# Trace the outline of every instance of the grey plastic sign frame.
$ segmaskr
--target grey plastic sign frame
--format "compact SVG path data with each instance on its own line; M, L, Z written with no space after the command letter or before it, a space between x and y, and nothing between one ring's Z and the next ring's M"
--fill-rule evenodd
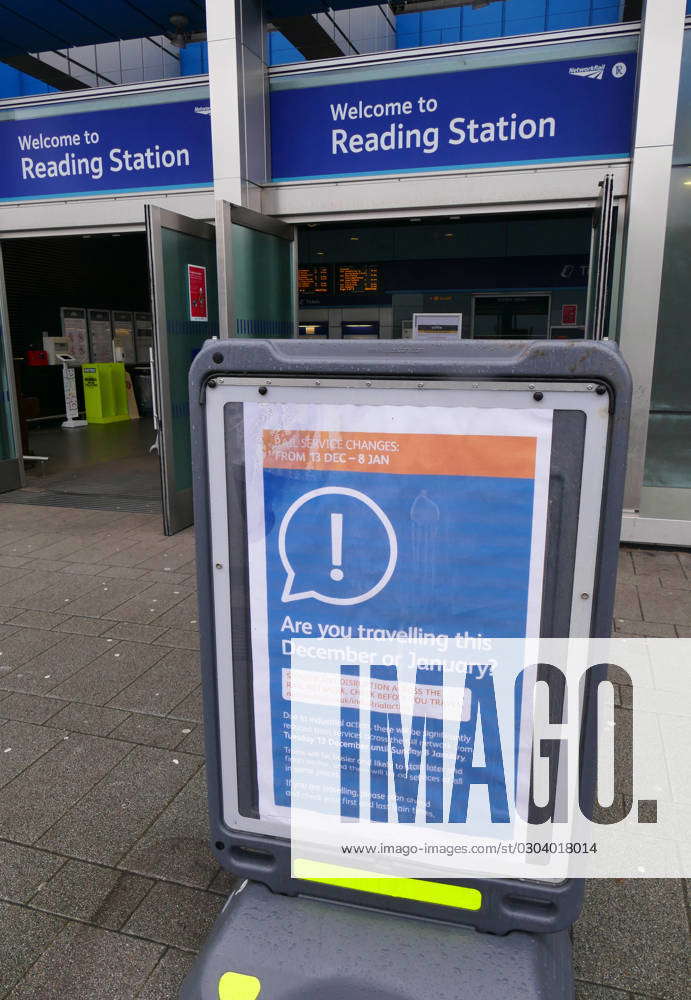
M471 912L389 898L291 878L290 845L284 831L268 825L246 805L255 768L253 753L251 668L249 646L239 637L231 667L219 663L217 635L227 613L218 603L213 526L228 521L227 493L210 490L214 468L218 474L217 454L211 463L212 436L225 433L217 412L222 400L257 399L260 387L274 394L298 389L333 403L340 389L351 394L374 390L380 402L386 390L426 390L429 403L438 392L454 392L478 405L506 405L511 398L526 406L544 405L555 411L550 481L556 484L548 518L548 544L543 585L543 634L609 635L614 600L631 391L630 375L615 345L604 343L463 341L452 344L423 345L409 341L329 342L229 340L207 342L191 367L190 382L200 630L211 841L220 865L236 874L262 882L278 893L314 896L433 919L469 924L497 934L517 929L539 932L560 930L574 922L582 902L583 884L575 879L558 884L507 879L443 880L480 889L484 900L480 910ZM217 399L214 425L209 434L209 392ZM243 621L232 623L232 637L246 628L248 609ZM593 785L592 766L586 766L584 780ZM578 593L588 593L588 603L573 601Z

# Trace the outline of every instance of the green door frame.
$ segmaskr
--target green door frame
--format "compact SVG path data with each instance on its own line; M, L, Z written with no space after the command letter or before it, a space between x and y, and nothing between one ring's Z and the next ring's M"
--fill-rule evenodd
M10 334L9 317L6 297L2 251L0 246L0 493L21 488L25 482L18 403L14 374L13 353Z
M155 417L161 475L164 531L166 535L174 534L193 524L191 454L187 374L194 350L200 348L203 341L218 334L214 226L147 203L145 207L153 321L153 349L154 369L152 381ZM187 321L180 318L179 300L188 294L184 284L190 278L183 273L185 262L190 266L201 265L206 268L208 311L206 320L192 322L190 310ZM180 270L172 268L164 250L165 230L175 233L181 245ZM180 343L190 356L181 364ZM210 253L204 247L204 243L210 244ZM193 240L199 249L191 249Z
M297 230L295 226L277 219L225 201L219 201L216 205L216 218L220 335L222 339L238 336L236 306L238 295L236 284L236 270L233 259L233 227L238 226L264 234L288 245L292 275L291 286L291 336L296 338L298 329L297 256ZM281 336L277 333L268 333L263 336Z

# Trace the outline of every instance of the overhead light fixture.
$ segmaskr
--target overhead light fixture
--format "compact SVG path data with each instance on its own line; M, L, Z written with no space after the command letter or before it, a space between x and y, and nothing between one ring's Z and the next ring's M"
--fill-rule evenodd
M452 221L456 221L460 220L460 216L459 215L456 215L449 217L449 220Z
M408 220L412 223L420 222L422 218L418 217L412 217Z
M169 20L173 30L166 32L166 38L175 46L179 48L184 48L188 44L192 42L205 41L207 36L205 31L190 32L189 27L189 20L188 16L182 13L174 13L169 16Z
M316 228L318 225L319 224L315 222L306 223L309 228Z
M687 180L683 182L684 186L688 186L691 187L691 180Z
M359 241L360 237L358 236L351 236L350 239L352 241Z
M490 4L495 3L505 2L505 0L389 0L389 4L394 14L399 14L420 11L434 10L444 8L452 7L467 6L475 10L490 6Z
M455 234L450 232L448 232L444 234L446 238L453 238Z
M322 250L317 250L315 251L316 255L324 255L326 251Z

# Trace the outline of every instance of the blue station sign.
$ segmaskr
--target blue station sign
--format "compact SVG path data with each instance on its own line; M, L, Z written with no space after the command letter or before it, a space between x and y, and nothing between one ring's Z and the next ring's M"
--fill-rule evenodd
M626 158L631 151L636 55L628 54L457 71L289 89L274 89L271 95L272 179L278 181L422 172L539 163Z
M0 202L209 187L213 181L209 98L77 112L68 114L0 121Z

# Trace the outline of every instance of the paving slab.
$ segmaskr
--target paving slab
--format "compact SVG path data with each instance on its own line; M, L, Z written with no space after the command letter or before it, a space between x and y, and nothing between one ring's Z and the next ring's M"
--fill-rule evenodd
M128 719L127 713L103 707L73 702L65 705L51 720L51 726L57 726L70 732L85 733L98 736L109 736L122 723ZM116 733L114 738L120 738Z
M57 631L68 633L84 635L100 635L107 631L109 623L101 619L85 617L84 616L69 617L64 623L55 627Z
M691 625L691 591L687 589L668 589L656 591L648 590L640 591L640 598L644 620L675 624L687 626Z
M12 692L5 697L0 704L0 717L10 720L30 723L39 725L46 722L66 704L61 700L17 692Z
M200 758L174 751L118 743L118 747L125 746L130 752L96 784L84 793L78 802L62 812L62 816L39 842L39 846L68 854L73 857L105 864L115 865L128 853L167 805L200 767Z
M203 755L205 753L204 734L203 724L196 724L190 728L179 745L180 749L186 752L199 754Z
M39 889L51 880L56 873L66 862L65 858L29 847L0 840L0 895L3 899L19 903L25 903L34 896Z
M597 984L578 981L576 983L576 996L575 1000L632 1000L632 995L627 991L614 990Z
M43 652L21 666L21 684L15 684L24 691L40 693L52 692L60 683L110 649L112 644L105 639L93 636L73 635L65 636L61 634L53 645Z
M78 562L67 562L61 571L69 575L88 576L103 576L103 566L99 564L93 564Z
M64 739L66 733L61 730L14 721L0 722L0 789ZM0 816L2 816L4 804L0 795Z
M0 902L0 926L2 930L2 948L0 948L0 996L4 996L27 972L49 947L64 926L64 921L59 918L7 902ZM35 993L31 1000L42 1000L41 993ZM55 993L47 993L46 997L58 997Z
M238 878L223 869L219 869L217 873L209 886L209 891L215 892L227 898L234 889L238 886L239 882Z
M150 879L105 867L70 859L49 880L45 880L38 892L31 899L32 907L114 930L119 930L150 891L153 883Z
M137 995L137 1000L173 1000L178 997L183 980L191 969L194 961L194 954L177 950L172 948L168 948L141 991Z
M58 613L41 611L22 610L15 618L11 619L12 624L17 625L35 628L52 629L68 620L68 615Z
M180 750L185 750L184 743L190 731L181 721L152 715L143 715L135 713L128 715L122 711L115 714L125 716L112 734L116 738L146 746L159 747L165 749L172 749L180 745ZM0 706L0 716L2 711Z
M638 588L631 582L619 582L616 588L614 615L615 619L620 618L630 620L642 620L643 617L640 604Z
M26 662L60 641L63 637L56 633L38 629L18 628L11 636L0 641L0 683L4 680L5 676Z
M179 948L197 950L201 947L223 905L222 897L200 890L158 881L124 927L126 932Z
M48 830L128 753L132 750L131 744L80 734L74 734L64 738L4 787L0 801L0 837L24 843L32 844ZM94 815L87 820L93 827Z
M166 612L156 619L155 625L169 628L178 628L198 630L198 607L196 594L187 597L180 603L171 610Z
M120 867L146 875L181 883L194 887L207 888L217 873L218 865L209 848L208 837L207 799L204 772L200 769L145 833L121 863Z
M674 625L665 623L644 621L631 621L623 619L615 619L614 625L615 627L614 637L641 637L664 638L674 638L676 635Z
M132 683L155 663L165 655L165 648L142 644L116 641L110 644L108 651L81 670L74 674L50 693L74 701L80 701L103 706Z
M688 1000L688 926L681 884L678 880L649 879L623 880L594 879L587 883L586 900L582 914L574 929L574 949L576 978L598 983L613 988L658 997L662 1000Z
M120 621L128 621L143 624L156 623L161 616L181 603L189 595L174 584L150 584L135 596L125 602L113 607L103 616Z
M188 629L169 629L155 640L159 645L166 645L182 649L199 650L199 637L198 632Z
M199 686L200 678L199 656L191 650L175 650L164 651L163 657L153 666L108 703L110 707L155 715L166 715Z
M202 691L201 684L196 689L181 702L172 709L169 713L170 717L199 723L203 722L203 714Z
M146 586L137 580L128 580L91 578L91 588L70 604L70 614L75 615L83 615L91 617L103 617L119 619L119 615L112 613L114 609L126 602Z
M630 550L636 575L657 574L666 570L680 569L681 565L676 551L661 549L637 549Z
M163 951L160 945L77 923L69 923L15 988L9 993L7 1000L41 1000L51 998L61 1000L129 1000L157 965ZM36 918L44 915L31 911Z
M71 614L72 605L76 601L94 585L93 578L81 576L68 576L62 572L50 574L44 574L44 582L43 586L23 596L19 596L14 599L14 603L23 608L40 611L65 612Z
M147 625L131 622L114 622L108 621L105 636L132 641L150 643L155 641L155 639L166 631L165 626Z

